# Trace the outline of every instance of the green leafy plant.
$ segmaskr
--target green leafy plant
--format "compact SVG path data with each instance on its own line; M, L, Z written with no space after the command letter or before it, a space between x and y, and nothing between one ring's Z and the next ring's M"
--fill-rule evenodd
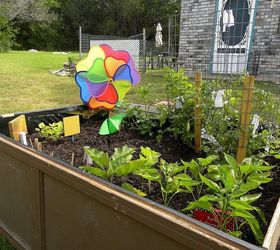
M240 230L244 224L248 224L254 234L257 241L261 244L263 239L263 235L259 223L254 214L253 211L257 212L264 223L266 222L263 212L252 204L254 202L261 196L261 193L249 193L249 192L260 188L262 184L267 183L271 181L270 174L271 166L253 164L251 160L247 159L239 166L234 158L227 154L224 154L226 164L209 166L207 174L203 175L199 173L200 180L208 187L208 193L204 195L197 200L190 202L188 206L182 211L187 211L197 209L203 209L212 213L218 226L218 229L228 232L227 225L229 222L234 221L235 228L230 234L237 236L241 236L242 232Z
M211 166L211 164L219 158L217 155L210 155L205 158L199 158L195 159L190 162L181 161L186 168L191 174L194 179L200 183L196 188L194 191L194 196L196 197L200 197L201 193L203 190L203 186L204 184L201 179L200 176L206 174L209 166Z
M41 138L42 137L53 141L57 141L60 138L63 133L63 122L61 121L59 122L58 122L47 125L45 123L41 122L38 126L38 128L35 128L35 131L38 131Z
M87 154L91 157L94 166L80 166L80 168L92 174L109 181L113 183L114 176L126 176L136 170L140 168L148 168L155 164L158 160L159 154L155 152L148 148L141 147L141 151L139 159L132 160L132 156L135 151L135 149L125 145L121 148L115 148L112 156L110 158L109 154L98 150L94 148L90 148L86 147L84 149ZM128 190L128 185L126 185L126 186Z
M167 206L175 195L182 192L187 193L193 193L193 186L199 185L199 182L194 180L186 174L181 172L185 170L187 166L181 165L176 164L178 163L168 163L162 159L160 161L159 169L153 168L142 168L135 171L134 170L134 174L138 175L150 181L158 182L160 186L163 199L163 203Z

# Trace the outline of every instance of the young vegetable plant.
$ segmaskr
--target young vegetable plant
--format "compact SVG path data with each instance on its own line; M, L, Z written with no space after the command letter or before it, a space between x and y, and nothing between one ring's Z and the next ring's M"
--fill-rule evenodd
M53 123L48 125L44 125L46 124L42 122L38 125L38 128L35 128L35 131L38 131L41 138L42 137L53 141L57 141L60 138L63 133L63 129L64 129L62 120L59 122Z
M259 223L254 214L253 211L257 212L264 223L266 222L263 212L258 208L251 204L261 197L261 193L248 194L248 192L260 188L262 184L270 182L272 179L269 172L273 167L269 166L255 165L251 162L247 160L243 162L243 164L239 166L234 158L229 155L223 154L227 163L222 165L213 165L209 167L207 176L199 173L199 176L203 183L208 187L209 193L190 203L183 211L202 209L211 212L214 216L218 229L228 232L229 231L227 227L228 223L234 222L234 230L229 233L235 236L240 237L242 233L240 230L244 224L248 224L254 234L257 241L261 244L263 240L263 235Z
M114 153L110 158L109 154L98 150L94 148L90 148L86 147L84 149L91 158L94 166L80 166L80 168L92 174L109 181L113 183L114 176L126 176L136 170L140 168L148 168L157 163L160 154L157 153L148 148L141 147L140 159L132 160L132 156L135 151L135 149L125 145L121 148L114 148ZM125 185L126 189L132 190L133 189L127 186L129 185Z
M200 182L194 180L186 174L181 172L185 170L187 166L181 165L176 164L178 163L168 163L161 158L159 169L153 168L142 168L135 171L134 170L134 174L138 175L150 181L154 181L160 184L163 201L164 205L168 206L170 202L175 195L179 193L189 193L193 194L193 188L191 187L198 185Z

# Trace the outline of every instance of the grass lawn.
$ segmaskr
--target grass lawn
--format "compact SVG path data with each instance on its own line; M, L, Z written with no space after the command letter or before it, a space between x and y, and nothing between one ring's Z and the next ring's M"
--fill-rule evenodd
M58 69L63 67L64 62L67 62L69 57L76 59L78 58L78 53L70 53L66 55L59 55L48 52L31 53L24 51L13 51L6 53L0 53L0 114L15 112L27 111L44 109L61 107L70 105L81 104L79 93L79 89L75 82L73 77L63 77L50 74L49 71ZM160 95L163 79L159 76L152 76L149 74L143 76L141 85L151 83L151 90L153 93L157 93L158 98L161 99L165 97ZM136 103L141 103L141 99L137 93L137 87L131 90L126 97L128 101Z
M46 52L32 53L24 51L13 51L6 53L0 53L0 114L45 109L62 107L72 105L81 104L79 93L79 89L73 77L63 77L50 74L49 71L62 68L64 63L68 61L68 56L78 61L78 53L71 53L64 55L58 55L51 52ZM144 86L149 83L152 100L157 101L166 99L162 91L163 85L163 72L159 71L152 72L148 71L142 78L141 84L131 90L126 97L127 101L135 103L143 103L139 94L139 86ZM280 95L280 89L279 85L268 82L262 82L256 81L256 86Z

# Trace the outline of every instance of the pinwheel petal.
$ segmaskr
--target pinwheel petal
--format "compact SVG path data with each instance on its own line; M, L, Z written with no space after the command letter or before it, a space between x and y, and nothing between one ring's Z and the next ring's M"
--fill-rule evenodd
M132 79L132 83L133 85L137 85L141 80L141 78L139 72L136 70L134 62L133 61L131 57L128 63L129 68L130 66L130 72Z
M114 50L109 46L105 44L103 44L99 46L103 49L103 50L105 54L105 57L113 57L118 60L122 60L126 63L128 63L130 58L130 56L128 52L119 50L117 51Z
M92 63L98 58L103 59L105 59L105 53L101 47L99 46L93 46L90 50L87 57L84 59L78 62L76 66L76 70L77 72L82 71L87 71L92 67Z
M90 95L93 97L98 97L102 95L106 90L109 85L109 82L105 82L97 84L91 83L87 78L86 81L87 85Z
M114 81L113 84L118 94L118 99L119 101L123 100L123 99L128 91L132 88L132 85L130 81L122 80L117 80L119 81Z
M87 74L87 78L90 82L95 83L103 83L108 81L109 79L106 72L104 65L104 60L100 58L97 58L93 63L91 67L88 71Z
M113 77L118 69L123 65L125 64L125 61L121 60L118 60L113 57L106 57L105 62L105 69L107 73L110 78L114 78Z
M105 92L100 96L95 99L102 102L106 101L105 102L112 104L114 104L118 102L118 94L115 88L112 84L108 84L108 86Z
M110 110L114 108L115 106L115 104L111 104L106 102L107 101L102 102L104 101L99 101L95 98L94 97L90 98L90 100L88 104L89 108L94 109L100 108L104 108L108 110Z
M89 101L91 96L89 92L86 80L86 72L80 71L82 72L78 72L75 76L75 80L78 85L80 89L80 96L81 100L85 103L89 103L87 102Z
M118 68L118 69L113 78L114 81L119 80L123 80L130 81L131 85L133 81L130 73L130 67L126 64Z

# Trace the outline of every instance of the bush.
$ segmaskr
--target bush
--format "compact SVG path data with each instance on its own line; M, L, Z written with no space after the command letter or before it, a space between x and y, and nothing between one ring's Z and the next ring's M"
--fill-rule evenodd
M5 18L1 17L0 18L0 52L5 52L9 50L13 46L14 42L14 41L16 30L10 27Z

